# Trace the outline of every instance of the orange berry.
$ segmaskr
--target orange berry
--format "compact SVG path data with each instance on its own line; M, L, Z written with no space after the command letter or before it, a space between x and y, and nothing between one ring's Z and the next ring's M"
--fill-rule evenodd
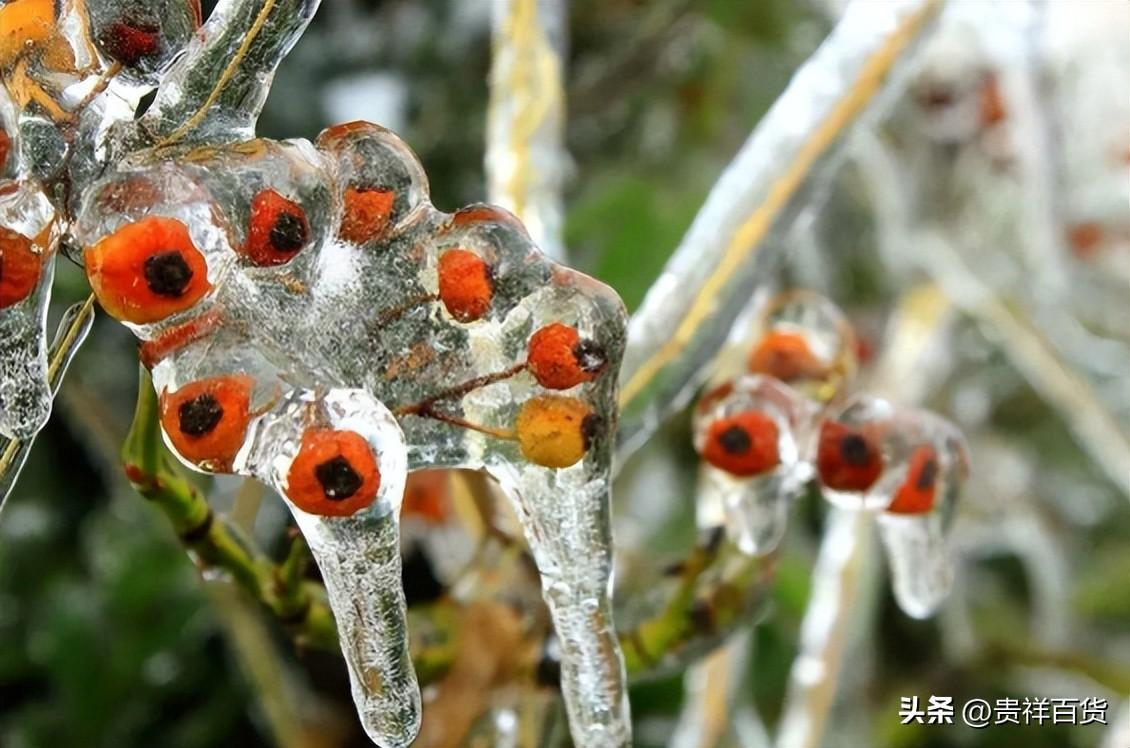
M777 424L765 414L759 411L747 411L714 421L708 428L705 443L701 451L702 457L710 464L734 475L744 477L757 475L775 468L780 462L778 443L779 431Z
M0 227L0 309L11 306L27 298L38 284L42 268L42 256L33 251L32 240L10 229Z
M594 341L581 338L577 330L573 327L559 323L553 323L537 330L529 340L527 366L539 384L549 389L560 390L567 389L584 382L593 381L607 366L607 357L602 348Z
M985 79L980 92L979 106L981 123L983 127L991 127L1005 120L1007 116L1007 112L999 81L996 75L990 74Z
M551 468L564 468L575 464L584 457L601 428L601 422L590 406L578 399L555 396L539 396L526 401L521 407L516 422L516 430L522 454L532 463Z
M1098 252L1105 240L1105 233L1102 225L1096 222L1083 222L1068 227L1068 241L1075 256L1084 260L1093 258Z
M817 458L817 471L822 483L832 489L842 491L865 491L875 483L884 468L881 450L871 437L862 430L852 428L833 421L825 421L821 427Z
M162 426L179 454L187 460L213 471L222 472L230 470L232 461L244 442L250 419L250 400L255 381L248 375L235 374L201 380L184 385L173 393L163 392L160 399L160 417Z
M55 23L55 0L12 0L0 8L0 66L7 66L11 64L30 47L43 42L51 36Z
M309 243L310 229L303 209L296 203L284 197L272 189L263 189L256 194L250 203L250 218L246 242L239 251L257 266L276 266L287 262Z
M935 498L939 468L936 453L932 447L923 445L913 451L906 479L896 492L886 511L899 514L916 514L928 512L933 508Z
M748 362L748 370L752 373L764 373L785 382L817 378L824 374L827 368L812 352L805 338L801 334L790 332L770 332L763 337L750 356Z
M493 295L493 281L489 265L476 253L463 249L452 249L443 253L438 259L438 278L439 296L448 312L459 322L470 322L480 319L489 311Z
M338 235L347 241L357 244L362 244L380 237L387 230L395 199L395 194L392 190L377 188L367 188L347 187L344 196L344 211Z
M309 428L304 432L300 447L287 475L286 496L297 506L308 513L326 516L350 516L372 504L376 498L380 486L381 476L374 454L367 440L355 432L322 428Z
M207 278L207 263L202 253L195 247L184 224L176 219L152 216L126 225L86 250L84 257L87 273L93 290L108 313L119 320L140 324L158 321L191 307L210 290L211 286Z
M2 172L6 166L11 147L11 139L6 130L0 127L0 172Z
M408 475L401 510L401 517L418 517L431 526L442 524L451 516L453 510L449 488L450 473L446 470L433 469L415 472Z

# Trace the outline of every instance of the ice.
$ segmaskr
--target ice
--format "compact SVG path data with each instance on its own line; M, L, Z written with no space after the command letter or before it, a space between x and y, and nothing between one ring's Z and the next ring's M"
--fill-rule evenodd
M27 439L35 435L46 422L51 410L51 397L47 377L46 334L46 317L53 272L53 225L54 211L43 192L34 182L12 183L6 184L0 199L0 270L0 434L9 438Z
M405 597L401 586L399 511L408 467L403 435L391 414L366 391L333 389L321 396L305 389L292 392L256 423L249 437L249 444L235 470L257 476L287 498L291 488L287 481L308 429L325 428L346 430L363 436L378 459L380 483L376 499L367 507L349 516L323 516L300 509L292 500L287 502L318 564L337 623L357 709L367 733L375 743L389 748L410 745L420 725L420 696L408 649Z
M775 378L762 375L747 375L721 386L705 396L695 409L694 438L696 449L704 459L698 495L698 524L703 528L717 526L719 520L732 541L745 553L758 556L771 552L783 536L788 507L812 472L800 451L806 440L813 409L801 395Z
M616 413L616 375L624 344L626 314L614 292L594 280L545 259L510 213L487 206L472 206L448 215L431 207L424 172L407 146L387 130L365 122L329 128L316 142L254 140L211 148L163 147L119 164L85 194L77 227L90 280L105 310L127 323L142 341L141 354L162 397L163 423L169 443L195 468L213 471L250 470L262 476L263 453L285 467L315 403L351 392L360 416L345 430L376 434L381 406L394 416L406 441L407 469L456 468L483 469L496 478L515 508L538 567L562 651L562 688L577 746L625 745L630 741L624 673L610 608L609 472ZM355 644L366 626L402 647L403 627L353 608L357 602L376 612L403 595L387 554L396 536L393 520L354 515L346 522L321 516L355 500L323 497L297 514L331 588L330 602L345 634L363 720L373 713L364 655ZM366 594L328 579L368 558ZM381 745L401 745L406 734L374 726L367 724ZM296 506L302 491L280 481L278 465L269 480ZM398 506L402 487L391 476L387 503ZM394 721L400 728L415 723L403 714Z
M816 468L826 498L842 508L875 512L891 571L896 600L906 614L919 618L931 616L949 592L953 575L947 540L960 490L968 472L968 450L958 429L940 416L916 409L898 409L882 399L859 395L823 422L814 449Z
M47 353L50 370L46 380L52 396L56 393L70 363L89 333L93 323L93 316L84 304L76 304L66 310L61 318L56 335ZM0 439L0 484L0 509L1 511L31 450L33 438L20 439Z

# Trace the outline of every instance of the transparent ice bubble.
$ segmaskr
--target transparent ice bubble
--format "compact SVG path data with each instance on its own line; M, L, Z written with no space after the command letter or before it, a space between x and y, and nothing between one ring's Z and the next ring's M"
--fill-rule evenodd
M698 403L694 420L694 440L697 451L704 459L699 494L698 518L700 527L714 527L720 520L731 540L745 553L758 555L771 552L783 536L788 506L810 475L810 469L800 450L807 439L814 407L798 392L774 378L760 375L746 375L715 389Z
M497 479L520 517L563 650L562 686L577 746L620 745L629 741L625 678L609 602L611 555L609 512L610 439L616 420L616 379L627 321L619 298L604 285L545 259L510 213L478 205L447 215L430 206L424 173L408 147L382 127L355 122L329 129L316 144L257 140L217 147L161 149L118 165L86 193L78 226L92 285L106 309L127 322L143 341L141 352L163 400L163 423L171 445L197 469L229 470L256 414L270 408L278 425L306 411L276 410L296 392L363 391L390 411L406 438L408 469L463 468L486 470ZM330 597L338 618L354 614L347 596ZM191 400L199 418L181 419L179 406ZM202 395L229 407L218 417Z
M856 343L853 330L838 307L824 296L808 290L792 290L774 297L767 303L756 324L755 343L749 354L746 367L750 372L772 376L796 388L815 401L826 402L842 392L850 382L856 370Z

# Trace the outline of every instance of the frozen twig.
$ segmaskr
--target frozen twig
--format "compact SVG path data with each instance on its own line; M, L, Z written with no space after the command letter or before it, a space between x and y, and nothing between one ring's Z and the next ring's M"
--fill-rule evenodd
M895 65L921 35L942 6L939 0L920 2L854 3L811 59L799 71L716 184L685 237L632 320L623 369L621 448L627 452L641 444L666 416L686 404L702 374L703 365L711 359L754 284L767 242L795 211L798 196L815 171L831 166L843 137L878 94Z
M1003 351L1041 397L1058 412L1081 446L1119 489L1130 499L1130 441L1084 378L1058 354L1055 348L1015 302L996 293L967 265L952 245L939 231L925 233L918 241L922 256L930 258L930 267L949 297L965 312L986 326Z
M487 129L486 164L489 199L514 213L525 225L537 245L548 255L559 260L565 257L562 235L563 211L561 189L568 158L563 145L565 110L563 61L566 42L566 0L497 0L493 5L493 53Z
M204 26L172 69L163 79L153 104L138 123L143 135L160 145L188 142L214 144L253 138L255 123L268 94L276 67L298 39L317 9L321 0L221 0Z

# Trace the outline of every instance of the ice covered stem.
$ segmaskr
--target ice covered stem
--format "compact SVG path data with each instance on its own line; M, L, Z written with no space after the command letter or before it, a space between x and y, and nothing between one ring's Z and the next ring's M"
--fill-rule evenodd
M253 136L255 124L271 85L275 69L301 35L319 6L319 0L221 0L187 50L161 82L154 103L138 123L140 131L159 146L176 142L198 142L219 143L240 141Z
M621 449L628 452L643 443L665 417L678 410L693 394L705 364L713 358L753 286L762 264L760 248L788 222L805 185L816 172L827 170L838 155L844 136L867 110L895 66L927 28L941 6L941 1L862 3L851 4L841 21L757 126L713 190L661 275L632 319L623 370Z
M407 450L399 426L388 410L364 390L333 389L323 395L305 389L290 393L255 425L250 435L251 445L237 460L236 470L263 479L285 498L319 566L337 623L342 650L349 670L354 701L367 735L382 748L398 748L411 744L420 727L420 695L408 648L406 604L402 584L398 517L407 473ZM332 515L350 501L370 502L348 514ZM305 487L316 480L319 496L309 497ZM372 458L356 451L370 449Z

